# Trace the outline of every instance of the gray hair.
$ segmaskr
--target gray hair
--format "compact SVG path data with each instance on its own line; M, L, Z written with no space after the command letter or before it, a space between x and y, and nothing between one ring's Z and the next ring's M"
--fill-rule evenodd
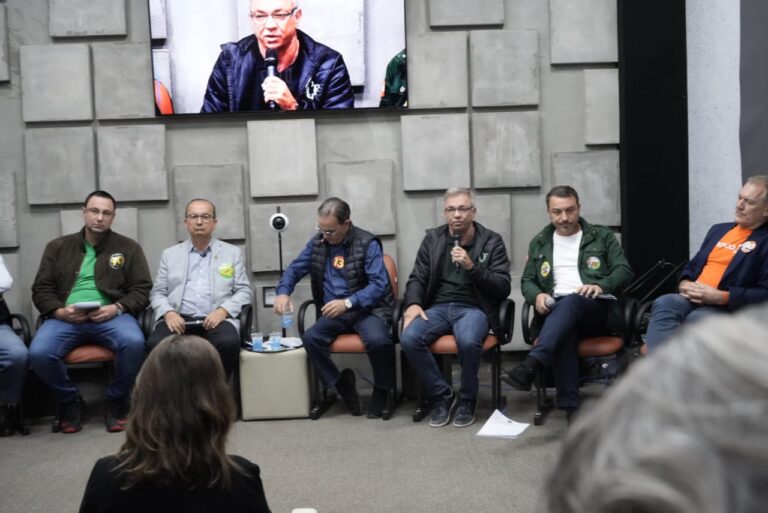
M553 513L755 513L765 510L768 499L768 356L766 341L768 307L763 306L746 310L732 316L713 316L685 328L669 343L635 365L591 410L583 412L566 435L561 453L544 488L541 511Z
M334 216L341 225L350 218L351 212L349 204L337 197L331 197L322 202L318 209L318 216L321 217Z
M768 175L753 175L748 178L746 182L753 185L759 185L763 186L764 190L763 197L763 202L768 201Z
M454 197L460 195L464 195L468 196L472 205L476 204L475 203L475 199L474 192L470 188L464 187L453 187L446 190L443 196L444 202L449 198Z

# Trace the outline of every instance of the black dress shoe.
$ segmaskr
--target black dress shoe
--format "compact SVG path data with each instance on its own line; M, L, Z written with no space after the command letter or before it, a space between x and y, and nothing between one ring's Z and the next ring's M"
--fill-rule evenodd
M339 379L336 385L336 388L350 412L354 416L358 416L362 414L359 394L356 389L356 377L354 371L348 368L342 371Z
M371 398L368 404L367 413L367 419L373 419L382 418L384 410L387 407L389 395L387 391L378 387L374 387Z
M0 436L5 437L13 435L14 430L13 427L13 420L11 414L9 410L9 406L4 405L0 405Z
M504 375L501 376L501 380L515 389L521 391L530 391L535 377L535 371L524 364L520 364Z

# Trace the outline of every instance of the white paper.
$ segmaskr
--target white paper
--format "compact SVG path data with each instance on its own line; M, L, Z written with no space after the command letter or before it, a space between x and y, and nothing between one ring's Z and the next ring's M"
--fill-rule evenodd
M281 340L281 344L282 346L294 349L302 346L302 342L300 338L296 337L283 337Z
M515 438L524 432L528 428L530 424L517 422L505 416L497 408L478 432L477 436L499 437L506 438Z

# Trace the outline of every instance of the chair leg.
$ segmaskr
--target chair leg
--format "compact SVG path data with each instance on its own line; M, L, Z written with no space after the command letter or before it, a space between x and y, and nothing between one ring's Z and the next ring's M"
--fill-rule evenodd
M546 419L546 417L553 407L554 403L552 398L548 397L545 379L543 371L536 374L535 382L537 402L537 410L534 416L534 425L543 425Z
M413 414L412 418L413 422L419 422L423 419L428 415L432 408L431 401L427 398L426 393L423 386L420 389L417 400L417 406Z

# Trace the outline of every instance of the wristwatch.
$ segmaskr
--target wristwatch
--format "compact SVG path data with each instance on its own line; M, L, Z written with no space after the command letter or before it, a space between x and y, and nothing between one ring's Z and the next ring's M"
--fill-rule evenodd
M353 305L351 300L350 298L346 298L344 301L344 304L347 310L349 310L351 309Z
M124 309L123 308L119 303L115 303L115 305L117 309L117 314L118 316L123 314L124 313Z

